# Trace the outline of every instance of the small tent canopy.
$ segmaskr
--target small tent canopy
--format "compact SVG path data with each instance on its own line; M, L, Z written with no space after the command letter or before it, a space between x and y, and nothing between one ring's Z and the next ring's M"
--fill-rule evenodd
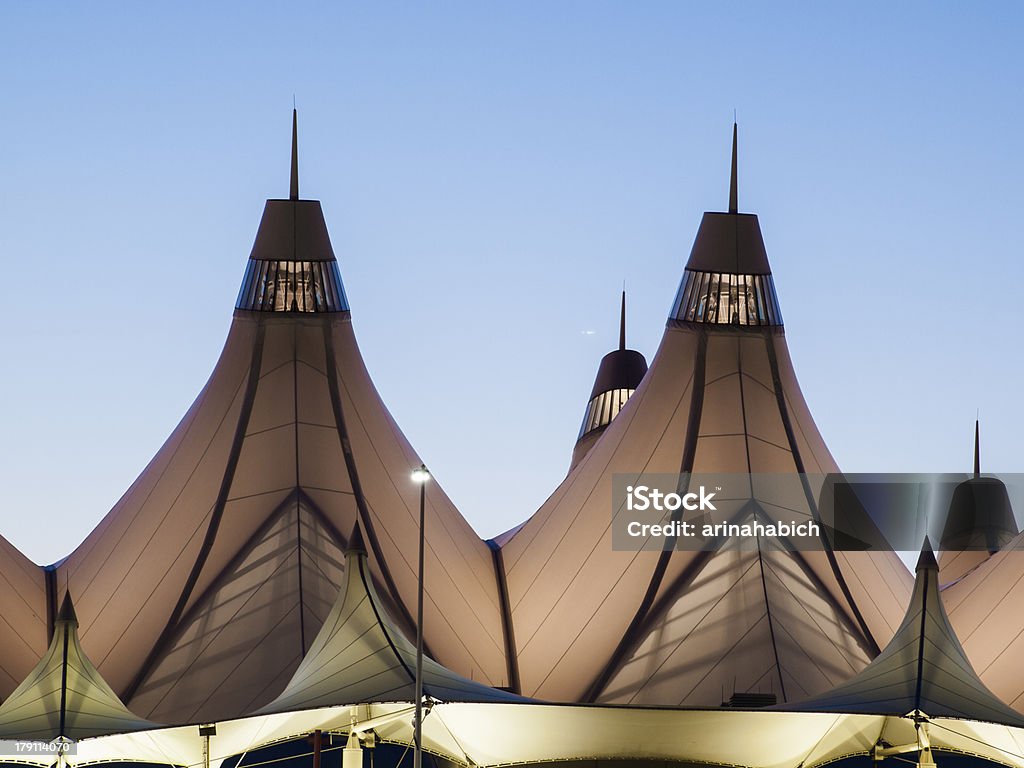
M373 585L358 527L346 557L345 571L346 579L338 598L306 655L282 693L272 702L260 709L259 713L276 713L358 703L415 702L415 648L390 616ZM464 678L425 656L423 664L424 694L440 701L481 702L522 701L521 697Z
M1024 727L1024 717L997 698L978 677L970 663L949 621L940 597L938 585L938 566L927 538L916 568L917 574L911 603L903 621L893 638L880 655L852 679L817 697L786 707L787 710L857 713L903 716L914 713L927 718L956 718Z
M64 599L55 623L54 633L47 653L28 676L0 706L0 739L37 739L47 741L61 737L74 740L102 735L151 729L159 726L134 715L124 706L81 649L77 633L78 623L69 593Z

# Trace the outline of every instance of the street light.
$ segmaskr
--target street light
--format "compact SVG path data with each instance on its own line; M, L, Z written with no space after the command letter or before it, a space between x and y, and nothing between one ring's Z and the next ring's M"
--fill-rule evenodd
M423 627L424 579L425 523L425 488L431 477L425 465L412 471L412 480L420 486L419 521L418 580L416 661L415 676L414 768L422 768L422 750L423 684L422 675L424 639Z

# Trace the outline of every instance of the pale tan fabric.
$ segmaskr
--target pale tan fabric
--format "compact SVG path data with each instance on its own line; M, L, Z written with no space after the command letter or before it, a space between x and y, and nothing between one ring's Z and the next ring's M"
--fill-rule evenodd
M47 604L44 571L34 564L0 535L0 700L6 698L33 668L47 648Z
M524 695L571 702L583 697L638 704L716 705L733 692L773 692L782 700L796 700L825 690L858 670L892 636L910 596L911 577L895 554L838 554L835 568L822 551L793 556L778 551L759 558L748 554L676 552L671 555L654 604L627 656L608 666L652 579L660 553L613 552L611 538L612 475L681 472L688 431L696 427L693 473L766 473L798 471L793 444L807 473L835 472L835 464L811 419L798 386L782 333L773 330L669 327L644 382L595 445L532 518L502 544ZM797 504L807 514L808 500L774 499L767 488L754 488L749 496L765 506ZM793 439L787 437L770 363L773 355ZM703 398L699 425L689 424L695 385ZM701 331L707 335L703 380L697 367ZM842 587L844 581L868 629L864 632ZM796 595L809 607L805 614L792 608ZM608 684L593 688L611 670Z
M943 590L943 597L952 623L974 668L985 683L997 696L1018 711L1024 712L1024 667L1021 663L1024 646L1024 574L1024 534L1019 534L1006 548L986 559L967 574Z
M134 712L169 723L233 717L265 704L282 690L324 621L343 578L342 550L358 516L354 487L342 445L337 414L344 420L354 466L381 555L371 549L371 571L397 616L415 610L419 488L409 474L421 462L384 407L363 364L347 313L320 315L277 315L238 311L211 379L175 432L131 488L82 545L60 567L57 579L77 596L83 646ZM434 481L427 487L427 647L439 660L470 678L499 686L507 683L493 556ZM223 491L223 513L192 589L186 589ZM158 643L182 594L188 595L178 621ZM398 591L393 595L383 570L386 566ZM239 429L242 438L235 455L232 449ZM334 376L338 395L334 402L330 379Z

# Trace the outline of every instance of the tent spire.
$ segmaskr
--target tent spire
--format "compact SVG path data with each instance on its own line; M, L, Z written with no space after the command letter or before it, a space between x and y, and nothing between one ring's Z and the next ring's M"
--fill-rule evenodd
M729 213L738 213L737 166L737 145L738 125L734 120L733 132L730 188Z
M976 479L980 477L980 419L976 419L975 431L974 454L974 476Z
M74 623L77 625L78 621L73 605L70 593L66 591L56 619L57 622Z
M938 566L930 540L928 536L926 536L922 547L919 559L916 566L915 571L919 572L923 570L938 570Z
M298 187L298 164L297 141L297 109L293 107L293 118L292 133L291 156L290 191L290 200L299 200Z
M626 293L624 288L621 297L620 322L619 345L619 350L622 351L626 349Z

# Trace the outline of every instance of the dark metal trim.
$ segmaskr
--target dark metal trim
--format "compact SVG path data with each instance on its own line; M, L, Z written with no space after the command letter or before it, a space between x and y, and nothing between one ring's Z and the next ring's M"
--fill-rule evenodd
M260 378L260 372L265 333L265 327L261 321L257 326L256 337L254 341L245 393L222 482L200 551L171 615L146 658L121 697L123 701L130 701L161 656L175 633L180 619L215 541L239 459Z
M378 566L394 602L408 626L415 628L416 625L411 613L403 601L380 545L359 479L355 460L348 434L343 409L337 373L337 362L333 345L333 330L331 321L328 317L323 323L328 385L338 434L360 520Z
M486 543L491 550L497 582L502 622L503 635L505 643L506 664L509 681L508 691L521 695L522 691L517 648L515 640L514 629L502 550L494 540L487 540Z
M588 688L582 700L591 703L595 701L631 650L642 640L642 627L654 602L673 552L674 540L666 540L665 547L660 554L643 599L608 662ZM697 327L698 339L694 372L691 384L691 399L680 473L688 476L692 472L703 406L706 372L706 362L708 338L705 324ZM681 509L671 515L674 522L683 515Z
M48 645L52 641L55 630L55 624L58 611L58 601L57 566L53 565L44 567L44 584L46 595L46 607L47 641Z
M926 573L923 582L920 630L916 675L915 698L915 711L921 712L921 704L923 680L923 669L925 646L925 633L928 614L928 604L929 582L932 578Z
M796 440L782 386L777 355L770 335L765 335L764 339L771 370L773 387L786 435L794 460L795 468L800 476L804 493L814 520L822 523L816 501L807 481L804 466ZM823 548L835 577L851 611L865 637L874 656L882 652L855 602L836 559L834 551L826 537L822 537Z
M367 594L370 598L369 602L374 613L379 626L387 641L396 659L401 665L409 677L410 682L415 681L415 674L409 668L402 656L399 652L383 620L379 609L372 597L373 593L366 571L366 557L361 554L357 559L360 578Z

